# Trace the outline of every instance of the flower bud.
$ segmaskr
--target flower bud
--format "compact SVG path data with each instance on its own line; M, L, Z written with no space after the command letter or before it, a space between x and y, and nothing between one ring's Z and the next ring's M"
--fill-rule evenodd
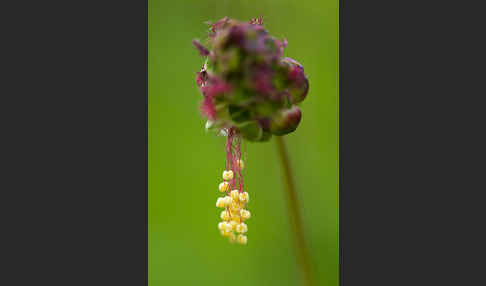
M262 139L263 135L263 130L259 123L255 121L246 121L245 123L237 125L239 131L244 138L250 141L259 141Z
M284 135L292 132L296 129L299 124L301 120L301 111L299 107L295 106L289 109L284 109L279 112L271 121L270 130L273 134L278 135Z
M308 80L305 75L302 65L293 59L287 57L282 59L281 62L284 72L286 76L286 79L289 83L287 90L291 96L293 104L298 103L304 100L307 94L309 86Z

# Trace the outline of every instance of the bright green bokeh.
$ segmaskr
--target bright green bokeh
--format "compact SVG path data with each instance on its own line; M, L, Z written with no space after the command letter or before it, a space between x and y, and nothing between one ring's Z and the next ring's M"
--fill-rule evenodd
M296 285L297 273L282 187L275 142L245 144L247 155L245 183L251 198L249 206L252 216L248 223L248 246L232 245L218 233L219 211L215 205L225 160L224 139L204 130L204 122L198 107L201 97L195 83L195 72L202 67L202 60L191 44L193 38L205 39L207 30L204 21L220 19L224 16L244 20L264 14L265 26L272 35L285 38L290 42L284 53L302 63L311 85L308 96L301 106L304 115L297 130L286 137L297 182L309 245L319 285L338 286L338 54L338 0L245 0L193 0L163 1L149 0L149 204L149 286L166 285Z

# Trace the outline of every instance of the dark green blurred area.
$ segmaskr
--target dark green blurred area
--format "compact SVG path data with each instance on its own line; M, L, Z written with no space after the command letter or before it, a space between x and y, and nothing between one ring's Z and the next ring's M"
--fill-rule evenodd
M233 245L220 235L217 226L220 211L215 206L225 160L224 138L205 132L203 119L199 111L200 94L195 84L195 72L200 71L203 61L191 44L193 38L205 39L207 32L206 20L215 21L225 16L246 21L261 14L265 15L264 26L273 36L286 38L290 42L284 53L302 63L310 82L309 97L300 105L304 115L296 131L286 137L297 183L305 226L318 285L338 285L338 43L338 0L323 0L280 1L194 0L164 1L149 0L149 215L149 285L296 285L298 276L292 241L289 229L285 198L282 192L281 173L274 140L266 143L245 143L246 155L245 185L251 199L248 207L253 216L248 222L248 246Z

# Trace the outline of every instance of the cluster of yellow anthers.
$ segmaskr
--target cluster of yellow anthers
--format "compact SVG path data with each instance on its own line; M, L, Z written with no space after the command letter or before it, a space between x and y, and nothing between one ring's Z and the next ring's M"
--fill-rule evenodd
M219 185L219 189L223 194L225 196L217 198L216 206L225 209L221 213L222 222L218 223L218 228L223 236L229 237L230 242L236 241L243 245L247 243L247 237L244 233L248 232L248 228L244 221L250 218L251 214L245 207L249 200L249 196L247 192L242 192L241 190L235 189L230 191L230 181L232 180L234 175L232 170L225 170L223 173L223 182ZM237 160L240 169L243 169L243 160ZM239 234L236 237L235 232Z

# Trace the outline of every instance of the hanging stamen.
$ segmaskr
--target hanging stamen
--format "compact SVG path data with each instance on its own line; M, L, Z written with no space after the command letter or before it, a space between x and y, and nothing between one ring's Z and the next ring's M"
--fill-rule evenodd
M223 221L218 224L218 228L223 236L229 237L230 242L236 241L241 244L247 244L247 238L245 234L248 230L248 226L242 221L249 219L251 215L249 211L245 209L247 203L249 198L248 193L244 191L244 184L242 170L245 164L242 160L241 147L242 142L241 137L235 128L230 128L224 131L227 135L225 148L226 156L225 165L225 169L222 174L223 181L220 185L219 189L223 193L223 197L217 199L216 206L224 209L221 213L220 217ZM236 232L238 236L234 233Z

